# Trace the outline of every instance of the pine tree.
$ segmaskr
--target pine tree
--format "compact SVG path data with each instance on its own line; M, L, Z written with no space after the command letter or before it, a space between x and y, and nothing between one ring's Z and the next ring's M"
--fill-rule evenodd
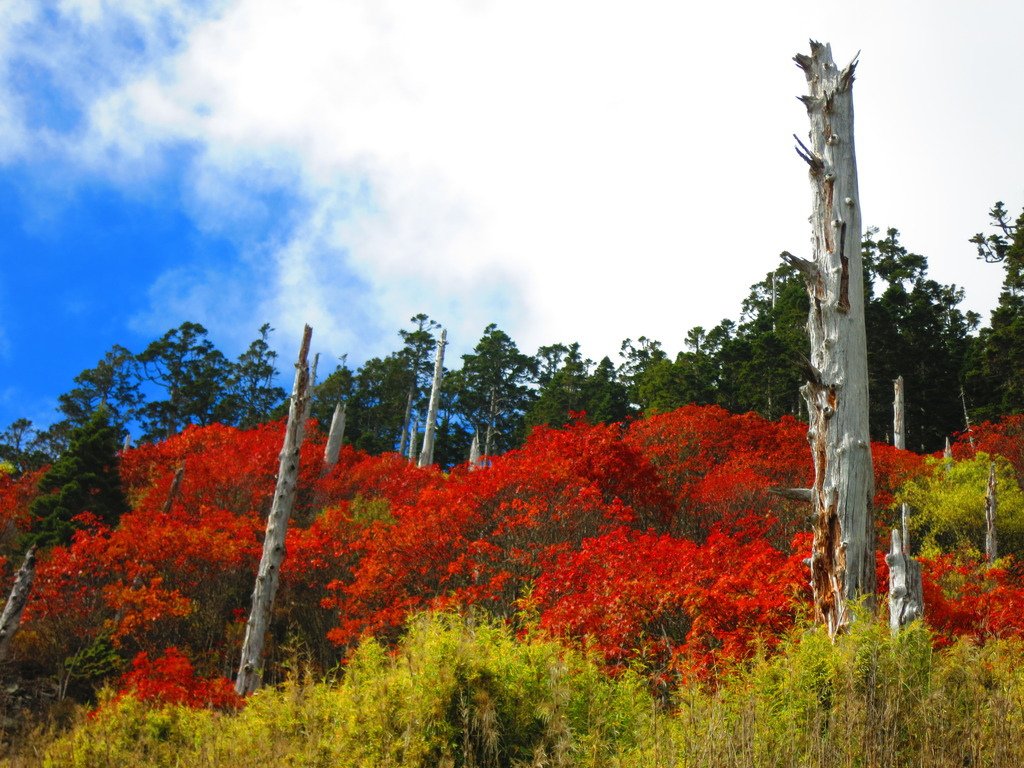
M27 538L27 544L41 547L68 544L77 526L75 517L88 511L105 524L114 525L129 508L120 484L118 451L119 447L118 433L106 408L99 407L83 426L77 428L71 433L69 447L54 463L39 482L40 495L33 501L30 510L34 522L32 530Z

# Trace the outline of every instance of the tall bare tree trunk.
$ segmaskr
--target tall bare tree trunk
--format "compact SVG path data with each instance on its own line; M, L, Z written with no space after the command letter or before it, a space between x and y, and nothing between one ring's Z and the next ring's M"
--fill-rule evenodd
M186 466L183 464L176 469L166 498L162 510L163 514L169 514L172 510L174 504L180 492L180 488Z
M28 599L34 581L36 561L35 556L35 547L33 544L26 553L23 562L16 575L14 583L0 618L0 662L5 661L8 655L10 643L20 627L21 616Z
M496 389L492 387L490 393L490 403L487 430L485 434L484 455L490 457L493 453L493 443L497 413L497 396Z
M407 441L409 438L411 426L412 408L415 390L415 384L409 387L407 398L407 404L405 410L400 438L399 450L398 451L400 455L406 455ZM414 450L410 447L408 451L408 457L411 461L414 456Z
M409 441L409 455L408 459L410 464L418 460L417 453L417 442L419 426L418 413L417 416L412 422L410 426Z
M471 445L469 457L469 470L472 471L480 468L481 456L480 449L479 434L475 431Z
M920 564L906 552L907 547L901 540L899 529L892 529L890 551L885 558L889 571L889 602L890 628L893 634L898 633L900 629L914 620L922 617L924 608Z
M986 561L991 565L998 557L996 529L997 500L996 485L996 463L991 461L990 465L986 497L985 510L986 533L985 542L985 553Z
M971 448L974 449L975 445L973 435L973 431L966 404L965 390L961 385L960 392L964 418L965 428Z
M885 557L889 572L889 602L890 628L894 634L913 620L923 616L924 606L920 564L910 556L909 517L909 505L902 503L900 513L900 530L892 530L890 553ZM894 383L894 447L906 450L905 396L903 376L898 376Z
M334 410L327 442L325 447L324 468L325 473L331 469L337 462L342 444L344 435L347 405L339 402Z
M811 41L811 55L796 55L795 62L805 73L810 93L802 98L810 120L810 149L799 142L798 152L809 165L813 196L812 229L813 262L784 253L783 257L802 272L811 298L808 326L811 348L808 381L801 390L809 408L809 438L815 470L812 497L814 528L811 574L816 619L824 623L833 638L851 621L849 602L858 598L872 599L875 586L873 513L872 509L873 481L868 424L868 386L861 247L862 233L854 146L852 88L856 62L839 71L833 61L830 46Z
M265 638L279 581L280 567L285 555L285 537L296 494L300 460L300 452L304 434L306 408L310 393L310 373L307 359L311 340L312 328L305 326L296 367L296 371L273 503L268 519L262 555L253 592L252 607L247 623L240 665L235 687L238 694L249 695L259 687L262 674L262 655Z
M906 451L905 410L904 380L901 374L894 382L894 411L893 444L895 448ZM910 542L908 526L909 508L904 502L901 506L901 539L904 553L910 553Z
M431 392L422 450L419 458L418 467L430 466L433 462L434 447L443 371L444 354L446 343L446 330L442 329L437 346Z

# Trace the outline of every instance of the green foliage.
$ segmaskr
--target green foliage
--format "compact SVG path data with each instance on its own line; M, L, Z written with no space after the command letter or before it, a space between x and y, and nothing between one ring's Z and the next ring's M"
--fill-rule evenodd
M897 495L897 502L907 502L912 508L911 525L922 552L928 554L958 550L973 554L984 550L985 526L985 502L991 457L980 451L974 458L958 461L932 458L926 459L930 471L921 478L908 482ZM1012 466L1003 457L995 457L997 476L997 532L1002 553L1020 556L1024 551L1024 493L1017 484Z
M606 677L586 658L543 639L516 640L508 629L492 623L443 614L413 618L396 654L369 639L355 653L338 685L291 680L278 689L264 689L252 697L243 711L230 715L178 707L150 707L130 697L103 701L99 711L45 749L44 766L188 766L211 765L252 766L283 765L324 766L449 766L606 765L640 751L651 734L655 707L638 679L628 673L615 680Z
M395 522L391 513L389 501L383 497L366 497L357 493L350 503L350 512L353 521L365 525L377 522L388 524Z
M278 688L259 691L241 712L229 714L178 707L145 705L133 698L102 697L100 709L63 735L35 739L31 757L18 765L69 766L269 766L621 766L625 768L760 766L916 766L956 768L966 765L1020 765L1024 759L1024 678L1018 665L1023 648L1019 641L996 641L981 647L962 640L942 651L933 650L932 636L919 622L892 638L886 626L867 613L833 644L819 628L795 631L777 655L756 659L714 688L682 688L671 711L663 710L630 672L610 679L585 657L530 635L518 640L503 626L447 615L424 615L412 620L396 654L369 640L355 652L339 684L292 679Z
M38 487L39 495L31 504L30 511L33 521L32 531L27 538L28 543L44 546L68 544L76 527L75 517L87 512L109 525L115 525L122 514L128 511L128 504L122 491L118 467L118 435L104 407L95 411L88 422L71 433L69 448L52 466L41 479Z

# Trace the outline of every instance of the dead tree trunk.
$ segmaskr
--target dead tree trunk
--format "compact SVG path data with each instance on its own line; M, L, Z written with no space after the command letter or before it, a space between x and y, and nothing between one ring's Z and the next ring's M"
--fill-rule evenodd
M472 471L480 468L481 456L480 449L479 434L475 432L473 438L471 445L469 457L469 470Z
M812 492L814 543L810 561L816 620L823 622L832 638L850 622L849 602L862 596L871 601L875 589L873 513L872 509L873 481L868 424L868 386L861 247L861 225L854 146L852 90L856 61L839 72L833 61L830 46L811 41L811 55L797 55L794 60L805 73L810 93L802 98L810 120L810 148L799 142L798 152L809 165L813 199L812 228L813 262L784 253L783 257L802 272L811 298L808 326L811 348L808 381L801 390L809 408L809 438L815 470Z
M920 564L906 553L906 546L901 540L899 530L893 528L890 551L885 558L889 571L889 601L890 627L893 634L898 633L900 629L914 620L923 617L923 597Z
M407 400L402 426L398 453L401 455L406 455L407 444L412 426L412 407L415 390L415 384L413 384L408 391ZM415 452L409 445L408 457L411 461Z
M410 464L418 460L417 453L417 442L419 425L418 416L410 424L409 439L409 455L408 459Z
M433 462L434 447L443 371L444 353L446 343L446 330L442 329L437 346L432 385L422 450L419 458L418 467L430 466Z
M169 488L168 494L161 511L165 514L169 514L172 510L174 504L180 492L180 488L185 469L185 464L179 466L176 470Z
M310 395L310 373L307 359L313 330L307 325L304 332L298 358L285 435L282 448L273 504L268 518L263 550L253 593L252 606L246 628L240 665L235 687L238 694L249 695L259 687L262 674L262 653L279 579L280 567L285 555L285 537L297 490L301 446L304 436L306 406Z
M905 411L904 380L902 376L898 376L894 383L894 411L893 444L896 449L906 450ZM901 508L901 539L904 553L910 553L910 543L908 523L909 509L907 503L902 503Z
M342 444L344 435L347 404L343 404L339 402L334 410L327 443L325 448L324 467L324 473L328 472L337 462Z
M35 574L35 546L31 546L25 555L23 562L16 575L14 583L0 618L0 662L5 661L8 655L10 643L20 627L21 616L30 594Z
M893 530L890 551L886 558L889 574L889 601L890 627L894 634L911 621L922 616L924 607L920 565L910 554L909 521L909 505L902 503L900 513L900 531ZM906 445L904 381L900 375L894 382L894 447L905 451Z
M986 560L990 565L994 563L998 557L996 529L995 525L997 510L996 473L996 463L991 461L990 466L986 497L985 510L986 533L985 542L985 554Z
M974 449L975 447L972 428L966 404L965 392L963 386L960 387L960 393L963 411L965 425L965 429L971 448Z
M490 393L490 401L487 430L485 436L484 455L490 457L493 453L493 443L497 413L497 398L496 389L492 387Z

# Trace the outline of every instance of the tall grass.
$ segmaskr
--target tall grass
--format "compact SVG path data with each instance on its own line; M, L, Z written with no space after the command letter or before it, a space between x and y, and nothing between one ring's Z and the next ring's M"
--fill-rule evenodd
M255 695L244 710L234 714L147 705L129 698L107 700L93 717L81 717L70 731L46 734L5 764L24 766L446 766L636 766L928 766L1024 766L1024 649L1019 642L999 641L980 647L965 642L934 652L928 631L917 625L893 640L883 624L864 619L834 645L818 630L796 632L773 657L756 659L720 682L716 689L683 688L671 708L660 708L638 674L607 677L593 660L544 638L516 639L507 629L489 622L443 614L416 617L395 652L367 640L353 656L340 682L317 682L301 676Z

